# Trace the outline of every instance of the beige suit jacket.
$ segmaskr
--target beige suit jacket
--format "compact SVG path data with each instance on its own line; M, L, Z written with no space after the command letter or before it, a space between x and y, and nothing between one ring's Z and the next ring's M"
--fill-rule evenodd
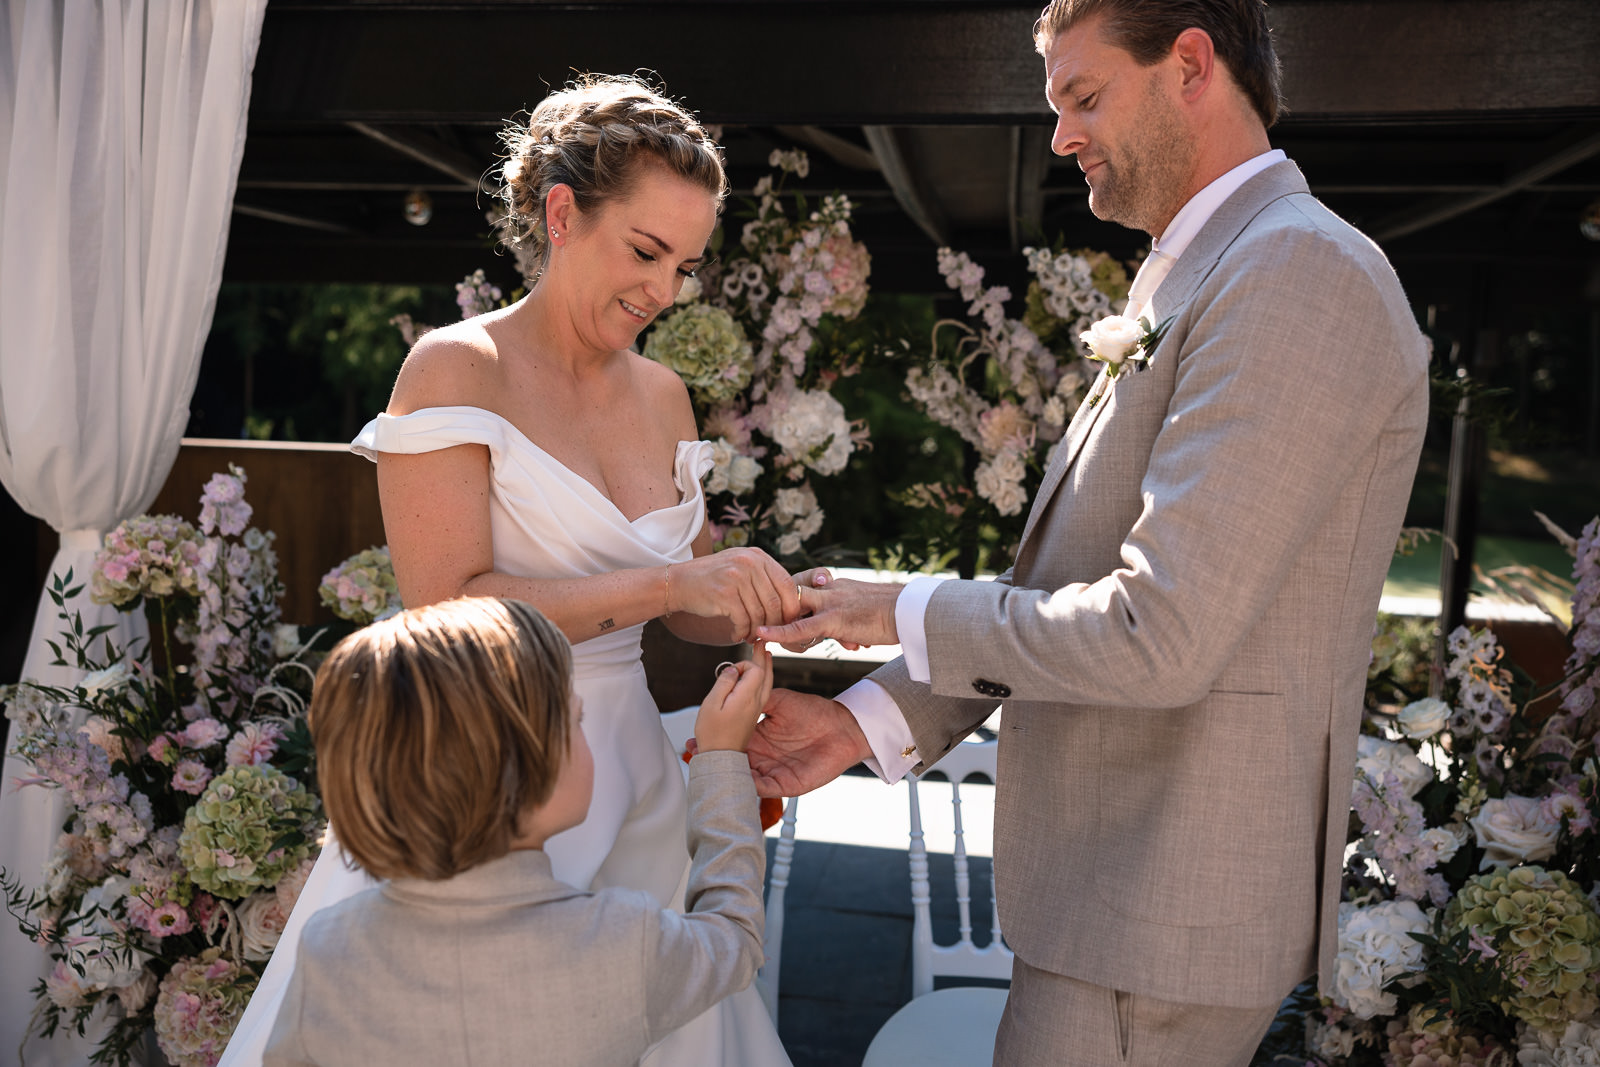
M288 990L264 1056L265 1067L312 1065L589 1065L611 1067L636 1063L651 1044L750 983L762 959L764 847L745 754L719 751L699 754L690 766L690 914L662 909L644 892L614 888L585 893L554 879L544 851L518 851L443 881L394 880L327 908L307 922Z
M932 597L925 616L932 684L913 683L899 660L874 673L906 715L925 763L932 764L1003 699L995 846L996 887L1008 940L1031 966L1159 999L1243 1007L1272 1004L1317 967L1329 987L1351 778L1375 613L1413 480L1428 411L1427 350L1395 275L1377 246L1314 200L1296 166L1284 161L1248 180L1205 224L1155 295L1154 311L1172 321L1147 370L1123 375L1100 404L1079 410L1041 484L1013 569L996 582L945 582Z

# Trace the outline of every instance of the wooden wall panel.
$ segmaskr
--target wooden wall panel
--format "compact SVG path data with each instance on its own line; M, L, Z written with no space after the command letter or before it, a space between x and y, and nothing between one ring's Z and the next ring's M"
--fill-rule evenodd
M323 574L353 553L385 542L374 464L350 452L345 445L194 439L185 439L173 468L150 510L154 513L173 513L197 522L201 489L213 473L226 471L230 462L242 468L247 476L245 497L254 509L252 525L275 533L280 575L287 589L282 607L285 621L307 624L332 620L334 615L321 605L316 590Z

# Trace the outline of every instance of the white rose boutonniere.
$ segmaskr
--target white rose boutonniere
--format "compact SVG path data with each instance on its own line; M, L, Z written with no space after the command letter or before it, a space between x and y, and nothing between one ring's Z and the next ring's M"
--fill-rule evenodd
M1144 370L1153 356L1154 350L1172 320L1168 318L1158 326L1153 326L1148 318L1130 319L1122 316L1112 315L1098 320L1087 330L1080 333L1080 340L1089 350L1088 359L1107 364L1106 379L1113 380L1130 364L1136 372ZM1097 404L1104 390L1098 390L1087 400L1091 407Z

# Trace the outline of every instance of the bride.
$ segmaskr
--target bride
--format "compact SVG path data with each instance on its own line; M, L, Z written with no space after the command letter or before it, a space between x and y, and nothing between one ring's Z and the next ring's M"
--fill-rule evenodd
M582 888L627 885L680 908L688 863L684 779L646 686L639 652L642 625L659 616L677 636L706 643L730 644L800 614L795 585L782 567L760 550L738 549L712 554L699 478L710 468L709 444L699 442L686 388L673 372L629 351L643 327L671 304L704 255L727 188L719 150L692 116L633 78L591 76L544 99L523 127L509 129L501 193L518 229L515 240L543 264L530 293L515 305L428 333L403 364L388 408L358 435L353 450L376 461L385 526L403 603L414 606L462 595L508 596L530 601L572 641L576 686L586 710L583 728L595 757L594 801L587 821L546 844L556 877ZM754 988L732 997L653 1047L642 1062L653 1067L759 1067L789 1063ZM257 1065L290 973L300 929L310 912L373 884L341 862L330 837L264 976L223 1058L222 1067ZM532 959L506 983L539 982L539 963Z

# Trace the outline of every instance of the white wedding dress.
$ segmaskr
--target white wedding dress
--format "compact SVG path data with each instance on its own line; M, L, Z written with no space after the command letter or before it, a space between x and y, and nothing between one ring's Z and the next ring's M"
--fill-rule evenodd
M645 514L631 523L594 485L556 461L502 417L479 407L453 406L423 409L404 416L379 415L354 440L352 450L375 461L378 452L417 454L467 443L487 445L491 460L491 517L495 567L506 574L542 578L570 578L686 560L705 517L699 480L712 463L706 442L679 442L674 467L680 503ZM593 800L586 822L549 840L546 846L556 877L581 888L621 886L647 891L662 903L681 910L688 869L684 767L661 728L658 710L645 685L638 625L573 645L575 685L584 702L583 729L595 759ZM640 1062L649 1067L789 1067L788 1059L757 991L752 987L725 1000L654 1046ZM375 884L364 872L346 867L330 835L264 975L220 1063L220 1067L258 1067L292 970L300 930L311 913ZM527 970L505 976L506 983L540 982L537 957L530 953Z

